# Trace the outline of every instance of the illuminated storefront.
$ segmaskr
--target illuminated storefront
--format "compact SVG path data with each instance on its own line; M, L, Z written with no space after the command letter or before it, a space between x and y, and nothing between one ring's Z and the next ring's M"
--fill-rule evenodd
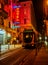
M7 40L6 37L6 31L5 30L0 28L0 44L5 44Z

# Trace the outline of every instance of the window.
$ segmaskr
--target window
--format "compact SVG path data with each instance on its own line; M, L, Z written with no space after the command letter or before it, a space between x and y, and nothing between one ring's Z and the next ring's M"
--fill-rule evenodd
M26 16L26 9L24 9L24 13Z
M24 24L26 24L26 19L24 19Z
M26 4L23 5L26 6Z

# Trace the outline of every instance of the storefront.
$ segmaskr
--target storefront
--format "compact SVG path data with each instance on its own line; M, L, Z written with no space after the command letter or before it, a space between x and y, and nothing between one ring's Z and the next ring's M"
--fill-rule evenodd
M5 44L6 42L6 31L4 29L0 29L0 44Z

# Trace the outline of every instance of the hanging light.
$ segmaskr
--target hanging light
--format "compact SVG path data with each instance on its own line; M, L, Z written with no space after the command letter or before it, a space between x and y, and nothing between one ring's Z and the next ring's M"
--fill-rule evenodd
M48 5L48 0L46 1L46 5Z

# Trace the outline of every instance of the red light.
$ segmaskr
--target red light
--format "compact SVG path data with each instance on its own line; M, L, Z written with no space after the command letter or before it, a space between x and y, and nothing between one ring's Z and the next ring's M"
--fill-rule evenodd
M16 19L16 21L19 21L19 19Z
M19 18L19 16L16 16L16 18Z

